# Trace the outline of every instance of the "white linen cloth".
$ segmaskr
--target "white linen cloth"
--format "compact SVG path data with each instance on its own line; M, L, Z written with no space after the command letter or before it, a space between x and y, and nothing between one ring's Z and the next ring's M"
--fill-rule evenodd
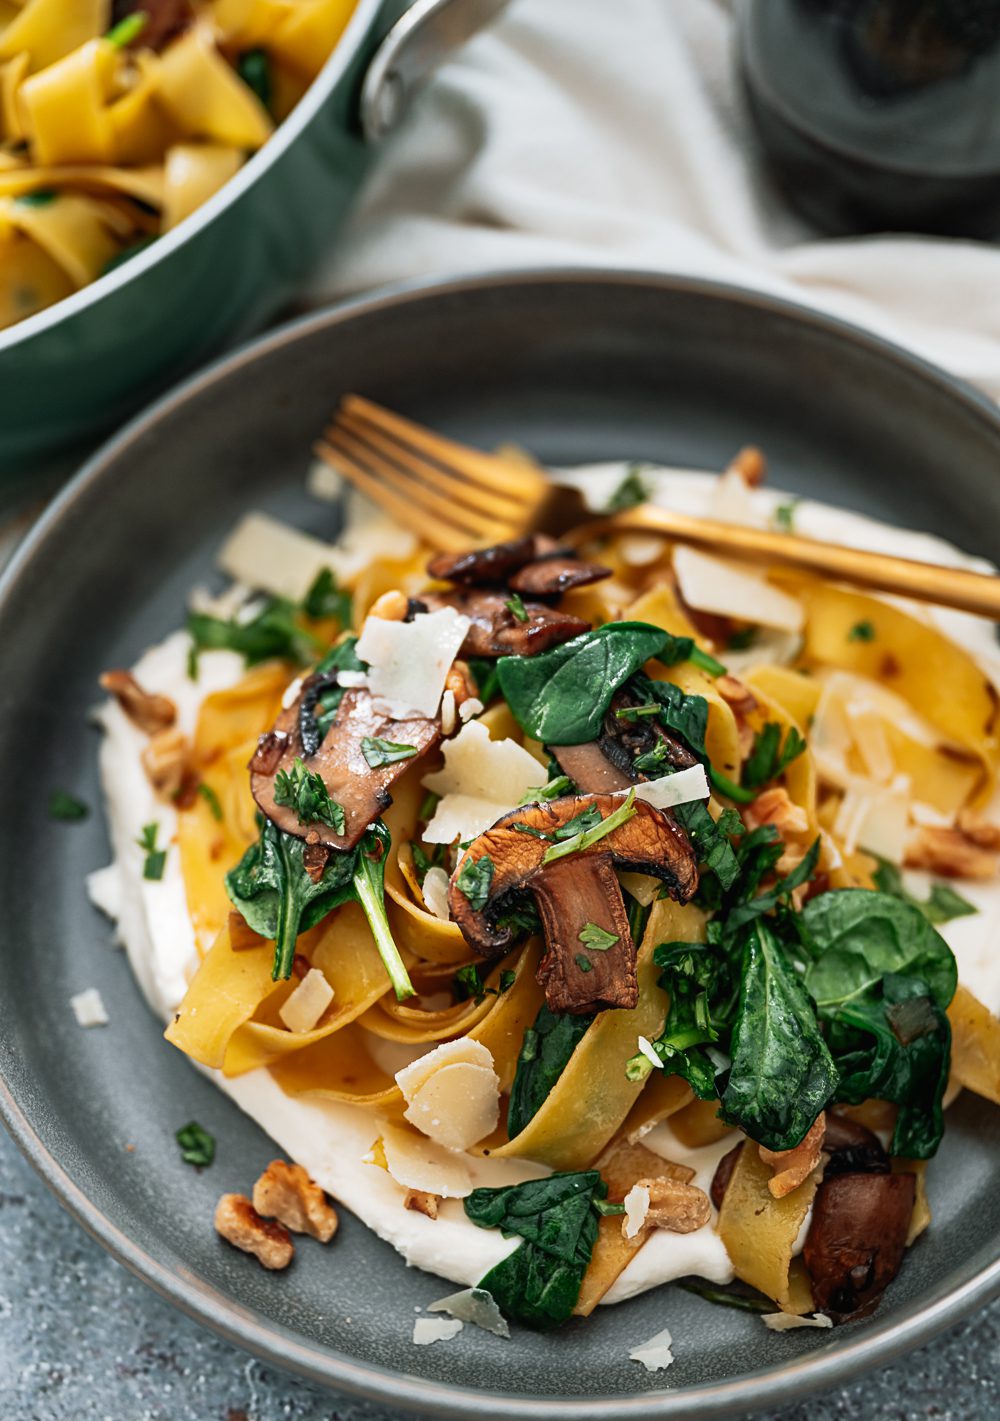
M736 77L734 20L725 0L515 0L500 22L443 69L417 101L402 131L391 140L349 226L308 294L312 305L396 280L502 268L587 264L686 273L757 288L815 306L873 330L958 373L1000 399L1000 245L903 235L830 240L819 236L791 213L764 168Z

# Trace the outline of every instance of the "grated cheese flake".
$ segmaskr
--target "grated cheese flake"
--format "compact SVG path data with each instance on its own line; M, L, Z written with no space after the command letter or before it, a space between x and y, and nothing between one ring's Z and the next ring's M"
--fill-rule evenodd
M311 968L279 1009L279 1016L289 1030L298 1034L313 1030L334 997L334 991L322 972L316 968Z
M781 1312L770 1314L761 1314L761 1320L769 1330L779 1332L801 1328L829 1328L833 1326L832 1319L827 1315L820 1313L802 1316Z
M450 912L448 903L449 877L444 869L434 866L428 870L423 883L422 892L426 908L435 918L446 922L450 920Z
M244 515L225 541L217 557L218 566L236 581L249 587L298 602L303 600L317 577L326 568L339 575L337 552L333 546L261 512L253 511Z
M629 1350L629 1358L642 1364L648 1371L653 1372L668 1368L675 1360L672 1351L672 1336L668 1329L664 1329L646 1341Z
M513 739L491 739L487 727L476 721L470 721L443 747L444 765L441 770L424 778L423 786L441 796L433 817L422 835L426 843L452 843L456 838L462 842L471 840L511 809L539 782L539 761Z
M108 1025L109 1018L100 993L96 988L91 987L69 998L78 1026L85 1028Z
M430 1345L436 1342L450 1340L463 1330L463 1323L460 1319L447 1317L422 1317L415 1318L412 1341L414 1345L423 1346Z
M623 1232L626 1239L632 1239L636 1237L644 1225L650 1204L650 1195L648 1187L636 1183L625 1196L623 1203L625 1211Z

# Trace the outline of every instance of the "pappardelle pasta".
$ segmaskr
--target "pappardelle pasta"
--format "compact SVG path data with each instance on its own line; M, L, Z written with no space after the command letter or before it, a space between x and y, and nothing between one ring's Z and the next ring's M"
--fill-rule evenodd
M437 555L369 510L331 546L251 513L229 539L220 560L237 585L130 672L109 673L103 761L118 863L143 905L125 940L172 1044L203 1066L296 1160L303 1188L327 1189L421 1266L476 1290L448 1310L499 1331L509 1321L546 1329L675 1277L717 1302L760 1312L771 1327L826 1326L871 1313L931 1216L925 1173L944 1136L944 1106L963 1088L1000 1103L1000 985L981 966L1000 859L996 666L981 624L797 576L748 571L652 537L620 534L568 552L540 535L459 556ZM718 480L631 471L612 495L619 503L655 496L722 517L788 523L790 506L758 486L761 456L745 452ZM277 1268L255 1226L302 1228L301 1207L260 1209L257 1193L220 1203L219 1231ZM167 846L165 882L141 877L151 845ZM188 950L165 963L155 939L187 933ZM579 473L581 486L606 499L608 472ZM874 538L877 526L859 518L838 536Z
M354 0L2 0L0 7L0 329L18 322L90 283L180 223L223 186L294 108L335 46L354 7Z

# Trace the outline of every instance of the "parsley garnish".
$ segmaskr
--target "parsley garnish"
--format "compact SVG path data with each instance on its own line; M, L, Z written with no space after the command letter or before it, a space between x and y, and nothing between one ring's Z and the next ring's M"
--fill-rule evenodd
M516 620L523 623L528 621L528 614L521 597L518 593L514 593L504 604L507 609Z
M509 990L516 978L516 974L514 970L510 969L505 969L500 972L498 987L499 985L499 993L502 994Z
M126 16L117 24L107 31L104 37L107 42L118 48L125 48L136 40L147 27L149 17L146 13L139 11Z
M361 742L361 749L365 759L371 768L378 768L408 759L416 755L417 751L415 746L397 743L379 737L365 736Z
M484 854L474 862L471 857L466 855L456 881L456 885L466 898L472 908L476 911L482 911L489 897L490 889L494 873L494 863L488 854Z
M790 726L782 744L780 723L769 722L755 735L753 747L742 769L742 785L747 788L758 788L777 778L806 748L806 741L794 726Z
M779 505L774 509L774 520L777 527L782 532L791 533L793 529L795 510L800 500L796 499Z
M342 628L350 627L352 611L351 595L338 587L335 576L329 568L324 568L318 574L306 594L303 604L303 610L310 619L317 620L336 618Z
M573 783L569 776L559 775L554 778L544 785L534 787L528 790L519 802L519 806L531 803L549 801L567 794L572 791Z
M49 188L38 188L33 191L20 194L14 200L18 205L37 208L49 205L57 199L58 195L56 190Z
M579 940L592 951L606 952L621 940L619 935L611 933L592 922L587 922L579 934Z
M272 95L272 80L269 56L264 48L253 48L240 54L236 63L236 70L240 77L256 96L265 109L269 109Z
M641 465L631 464L622 480L612 494L606 506L606 512L611 513L626 511L650 500L653 492L651 486L640 476Z
M167 853L167 849L157 849L157 839L159 826L156 821L143 826L140 837L136 841L139 847L144 850L146 856L143 865L143 878L150 881L158 881L162 879Z
M186 1163L200 1168L209 1166L213 1163L216 1146L214 1137L196 1122L192 1121L178 1130L175 1137L181 1149L182 1160Z
M750 649L755 643L759 628L754 625L749 625L734 632L729 636L726 647L727 651L741 651Z
M847 638L849 642L859 642L870 643L876 639L877 633L874 624L869 620L860 620L850 628Z
M203 780L198 786L197 792L206 802L214 819L218 822L223 821L223 811L216 792Z
M588 973L593 970L593 965L590 960L585 954L580 953L575 956L575 962L581 972Z
M632 818L636 814L635 801L635 791L633 787L629 792L621 806L599 822L572 837L550 846L543 856L542 865L588 848ZM567 830L570 825L564 826Z
M290 771L279 770L274 780L274 800L277 805L291 808L295 811L302 826L317 822L325 824L339 834L344 832L346 821L344 808L332 799L321 776L316 772L309 771L301 759L297 757Z
M48 804L48 813L50 818L57 820L69 822L85 819L89 814L89 809L86 804L65 791L56 790L51 793Z

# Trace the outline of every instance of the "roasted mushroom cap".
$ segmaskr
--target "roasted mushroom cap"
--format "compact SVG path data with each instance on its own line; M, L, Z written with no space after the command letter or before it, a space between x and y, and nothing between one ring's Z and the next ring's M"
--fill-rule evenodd
M427 563L427 573L435 579L465 585L505 584L509 576L553 546L550 540L544 540L535 535L528 536L459 554L439 553Z
M843 1173L822 1181L815 1197L812 1218L802 1255L811 1280L815 1305L839 1321L862 1317L875 1310L883 1292L898 1272L905 1250L915 1198L916 1176L906 1173Z
M510 655L529 656L539 654L590 629L588 622L539 602L523 602L522 615L515 615L508 592L475 588L453 592L421 594L420 603L431 611L450 606L469 618L472 624L459 653L462 658L490 658Z
M585 561L557 552L525 566L508 579L508 587L523 596L556 597L576 587L586 586L611 576L611 570L602 565Z
M262 736L251 764L251 791L261 811L283 831L342 851L354 848L374 819L392 802L388 787L441 738L439 723L424 718L397 721L376 712L371 694L362 688L345 691L334 721L320 743L315 746L310 737L310 717L301 713L315 703L317 676L306 679L295 702L281 712L272 731ZM275 803L275 784L278 771L291 772L296 758L301 758L307 769L320 775L332 799L344 809L345 828L342 834L322 822L301 823L295 808ZM414 747L415 755L374 769L364 755L361 743L367 736Z
M717 1210L721 1210L725 1195L741 1153L747 1142L742 1139L719 1160L710 1187L710 1195L712 1202Z
M827 1110L825 1118L825 1129L823 1141L823 1150L828 1156L824 1171L824 1180L844 1173L889 1173L891 1167L889 1158L876 1135L865 1127L846 1117Z
M471 844L450 883L449 910L471 948L487 957L499 956L513 941L515 932L503 919L523 893L531 894L541 919L547 950L537 973L552 1011L582 1012L608 1007L635 1007L637 999L635 955L615 866L661 877L674 899L686 903L697 889L697 860L686 836L669 815L640 800L635 802L635 815L590 846L545 864L545 854L560 840L555 836L585 811L595 808L603 820L622 806L622 800L609 795L585 795L525 806L509 812ZM492 866L487 897L481 908L474 907L460 885L470 868L486 858Z

